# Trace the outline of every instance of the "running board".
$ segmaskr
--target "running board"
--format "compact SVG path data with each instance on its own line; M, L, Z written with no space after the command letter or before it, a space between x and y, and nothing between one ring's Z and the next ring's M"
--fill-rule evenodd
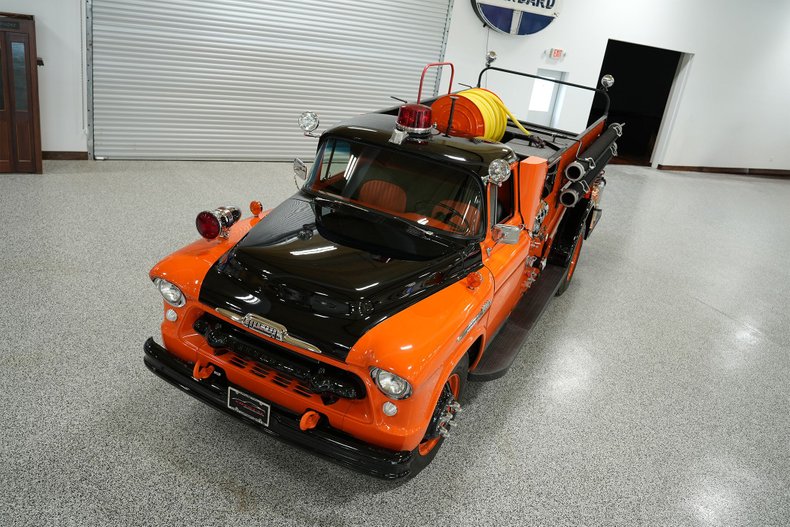
M514 309L497 334L484 351L482 358L475 369L468 374L468 380L473 381L490 381L504 376L511 366L519 353L530 332L538 321L562 282L566 268L554 265L547 265L540 275L538 279L526 293Z

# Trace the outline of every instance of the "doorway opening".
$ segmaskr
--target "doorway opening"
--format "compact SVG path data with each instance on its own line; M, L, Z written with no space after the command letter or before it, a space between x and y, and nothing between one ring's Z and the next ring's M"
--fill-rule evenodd
M675 51L609 39L599 77L608 74L613 75L616 81L614 86L609 90L612 102L609 114L609 121L626 123L626 132L618 142L618 157L612 159L612 163L649 166L656 146L672 88L679 71L682 53ZM590 123L603 112L602 101L595 100L590 115Z
M539 125L556 128L558 119L561 111L566 86L545 80L535 79L527 113L527 121ZM565 81L567 76L566 72L540 68L536 71L538 76L559 81Z

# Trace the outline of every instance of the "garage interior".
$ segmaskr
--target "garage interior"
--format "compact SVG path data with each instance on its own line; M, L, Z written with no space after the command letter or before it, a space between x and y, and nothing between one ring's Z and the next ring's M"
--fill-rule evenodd
M500 34L484 27L467 1L343 2L326 8L275 1L4 0L0 11L35 16L43 165L0 174L0 200L6 224L2 238L0 292L7 303L0 317L3 409L0 525L491 525L786 525L790 514L790 271L784 261L790 253L790 139L781 108L787 108L790 5L766 4L760 11L744 3L692 5L647 1L628 7L608 2L564 3L561 15L545 30L526 37ZM596 85L610 40L682 53L648 166L609 165L603 218L584 248L569 292L551 302L507 376L491 383L471 383L460 422L431 465L412 480L392 483L362 475L255 431L161 382L142 365L142 343L160 330L162 300L147 275L158 260L195 239L195 213L221 204L274 206L295 193L292 158L313 159L317 141L303 136L295 121L302 110L316 110L325 126L363 112L398 104L390 96L413 101L423 64L444 60L455 63L457 83L475 84L488 51L497 51L497 66L535 73L539 68L563 72L567 81ZM592 101L566 95L555 121L562 130L585 127ZM488 78L517 115L529 113L532 85ZM426 94L447 90L447 72L428 78ZM559 60L546 53L555 47L565 52ZM745 35L730 38L736 25Z

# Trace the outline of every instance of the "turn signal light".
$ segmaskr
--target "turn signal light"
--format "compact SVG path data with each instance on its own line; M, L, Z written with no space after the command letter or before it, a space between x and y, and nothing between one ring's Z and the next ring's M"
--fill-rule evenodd
M250 204L250 209L251 213L255 216L259 216L261 214L263 210L263 206L261 202L256 200L257 201L252 201Z
M221 207L211 211L204 211L199 213L196 218L196 227L200 235L206 239L210 240L219 237L227 237L228 230L234 223L240 219L241 213L239 209L235 207Z
M477 288L482 284L483 280L482 274L479 272L473 272L468 275L466 279L468 288L473 290Z

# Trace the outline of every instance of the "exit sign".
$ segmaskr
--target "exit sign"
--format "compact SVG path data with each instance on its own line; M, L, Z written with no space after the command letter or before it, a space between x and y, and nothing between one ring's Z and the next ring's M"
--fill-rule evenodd
M553 48L547 51L550 59L556 60L560 60L564 58L565 54L566 54L564 50L559 48Z

